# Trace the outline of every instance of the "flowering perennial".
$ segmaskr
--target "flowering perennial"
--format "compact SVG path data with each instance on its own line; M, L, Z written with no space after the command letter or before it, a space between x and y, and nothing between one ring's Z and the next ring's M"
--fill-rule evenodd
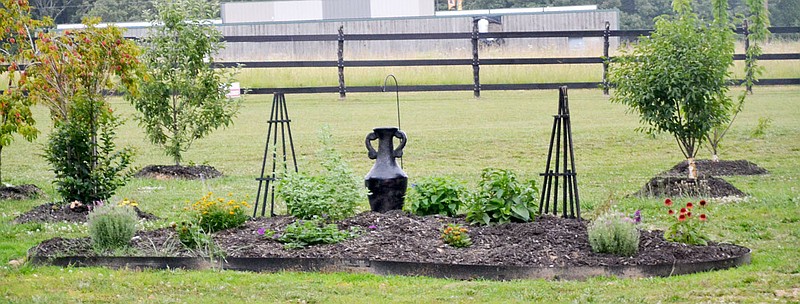
M187 210L193 212L193 216L195 221L206 233L210 233L230 228L237 227L244 223L249 218L243 209L251 207L246 201L238 202L231 198L233 193L229 193L227 200L221 197L215 198L213 192L209 192L204 196L190 205Z
M665 239L670 241L683 243L691 245L707 245L708 236L702 231L709 217L705 212L708 202L704 200L700 200L697 207L692 202L688 202L677 212L672 209L673 203L669 198L665 200L664 204L668 209L667 214L675 220L664 233ZM693 215L693 210L699 214L699 216Z

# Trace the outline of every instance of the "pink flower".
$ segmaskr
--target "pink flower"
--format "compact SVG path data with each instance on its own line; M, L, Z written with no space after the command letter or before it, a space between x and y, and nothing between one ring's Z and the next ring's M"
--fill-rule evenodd
M685 221L687 218L685 214L681 214L680 216L679 214L678 220L681 222Z
M266 230L266 229L262 227L263 228L259 228L257 231L257 234L261 236L263 236L265 234Z

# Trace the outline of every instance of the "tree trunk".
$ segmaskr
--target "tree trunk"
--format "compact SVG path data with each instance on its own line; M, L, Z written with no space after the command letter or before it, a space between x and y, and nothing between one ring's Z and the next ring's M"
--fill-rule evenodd
M688 178L693 179L697 179L698 174L694 158L689 158L687 159L688 169Z
M719 159L718 154L714 153L713 155L712 153L712 161L715 162L719 162Z
M3 188L2 179L2 151L3 147L4 146L0 145L0 188Z

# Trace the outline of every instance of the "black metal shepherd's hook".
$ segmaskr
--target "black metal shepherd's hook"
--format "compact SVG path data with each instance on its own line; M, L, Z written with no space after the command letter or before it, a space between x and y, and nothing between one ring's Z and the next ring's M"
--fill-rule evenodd
M395 84L396 97L397 117L397 125L398 129L402 129L401 127L400 120L401 122L400 115L399 93L399 87L398 82L396 78L393 74L390 74L385 77L382 89L383 92L386 92L386 85L390 77L394 80ZM403 161L401 156L400 158L400 163L402 169L403 167Z

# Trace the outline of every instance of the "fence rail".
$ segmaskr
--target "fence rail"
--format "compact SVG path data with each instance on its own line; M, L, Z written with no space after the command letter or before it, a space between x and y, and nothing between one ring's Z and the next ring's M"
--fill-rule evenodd
M650 34L653 30L610 30L607 22L605 30L516 32L479 33L475 23L472 32L456 33L378 34L345 34L341 27L338 34L310 35L227 36L222 39L227 42L255 42L260 43L310 41L337 41L337 59L317 61L277 61L217 62L216 67L272 68L337 67L340 86L279 88L246 88L250 94L271 94L275 92L298 93L338 93L343 99L347 92L381 92L383 87L365 86L347 87L344 78L344 68L405 66L472 66L474 82L470 84L448 85L408 85L399 87L399 91L463 91L472 90L475 97L480 97L480 90L507 90L552 89L565 85L575 88L587 88L608 87L607 78L608 63L605 58L613 59L609 54L609 37L636 37ZM374 60L344 60L344 44L349 41L435 40L443 39L472 40L472 58L448 59ZM539 58L501 58L481 59L479 55L479 41L483 39L552 38L569 38L571 37L602 37L604 41L604 48L601 56L593 57ZM597 82L515 84L480 84L480 65L551 65L553 64L603 64L603 79ZM759 60L800 60L800 53L775 53L759 55ZM800 79L760 79L759 85L793 85L800 84ZM770 32L777 34L800 33L800 27L770 27ZM745 39L749 39L749 33L746 27L734 29L736 33L745 35ZM734 54L733 59L738 61L745 60L745 54ZM742 80L735 80L731 82L737 84Z

